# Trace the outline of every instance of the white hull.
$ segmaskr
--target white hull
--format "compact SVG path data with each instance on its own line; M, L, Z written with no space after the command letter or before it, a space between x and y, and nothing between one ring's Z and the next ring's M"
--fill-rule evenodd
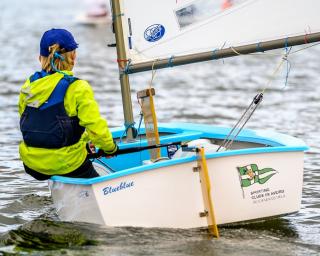
M203 201L199 173L192 170L198 165L195 155L184 159L173 159L153 164L135 167L102 177L93 179L88 183L79 181L79 179L69 179L59 180L59 177L50 181L50 187L55 206L61 219L69 221L81 221L101 224L109 226L128 226L178 228L194 228L207 226L207 221L205 217L200 217L199 213L204 211L205 207ZM241 150L233 150L234 155L226 155L214 153L207 153L207 162L211 185L211 193L217 225L258 219L295 212L300 209L303 178L303 151L283 151L277 152L241 154ZM238 167L254 164L260 169L272 167L275 171L273 176L263 184L255 183L246 187L242 187Z

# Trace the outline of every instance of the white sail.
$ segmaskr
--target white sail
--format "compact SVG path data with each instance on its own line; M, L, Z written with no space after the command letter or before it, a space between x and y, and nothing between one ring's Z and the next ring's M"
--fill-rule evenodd
M114 14L122 19L127 57L134 64L166 58L173 56L181 56L193 53L198 53L233 46L233 47L262 42L294 36L315 33L320 31L320 21L319 17L320 1L316 0L192 0L120 0L122 14Z

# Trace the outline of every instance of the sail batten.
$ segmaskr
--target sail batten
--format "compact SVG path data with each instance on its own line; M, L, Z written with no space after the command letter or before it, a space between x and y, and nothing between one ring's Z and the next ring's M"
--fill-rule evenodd
M173 55L177 64L176 60L195 55L198 63L199 56L208 55L207 61L210 57L208 52L222 48L227 49L231 47L246 47L252 44L262 43L300 36L308 36L320 33L320 20L317 15L320 5L320 0L190 0L141 0L137 1L127 0L120 0L122 9L122 22L124 26L124 34L127 56L132 62L131 72L139 72L142 67L151 62L166 62ZM143 15L140 14L143 9Z

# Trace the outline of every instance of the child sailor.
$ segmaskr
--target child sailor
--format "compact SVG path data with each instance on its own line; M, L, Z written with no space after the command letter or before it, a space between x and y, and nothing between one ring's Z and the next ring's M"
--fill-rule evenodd
M107 154L114 154L118 148L114 142L106 120L102 118L90 84L86 81L74 77L72 71L76 58L76 49L78 45L70 32L64 29L51 29L44 33L40 42L40 54L39 58L42 70L31 75L22 87L20 92L19 103L20 127L23 137L19 147L20 156L23 162L26 173L38 180L45 180L54 175L81 178L90 178L99 176L88 157L88 142L90 141Z

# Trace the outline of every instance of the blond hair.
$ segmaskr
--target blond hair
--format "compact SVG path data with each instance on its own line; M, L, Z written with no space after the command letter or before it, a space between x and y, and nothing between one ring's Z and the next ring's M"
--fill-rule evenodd
M54 66L59 70L67 70L71 71L73 69L75 57L75 50L67 52L66 53L64 48L61 49L59 44L55 44L49 47L49 55L48 57L42 56L40 56L40 61L42 69L46 71L46 72L50 72L55 71L51 65L51 61L54 60ZM54 53L57 53L63 57L63 59L58 58L54 58Z

